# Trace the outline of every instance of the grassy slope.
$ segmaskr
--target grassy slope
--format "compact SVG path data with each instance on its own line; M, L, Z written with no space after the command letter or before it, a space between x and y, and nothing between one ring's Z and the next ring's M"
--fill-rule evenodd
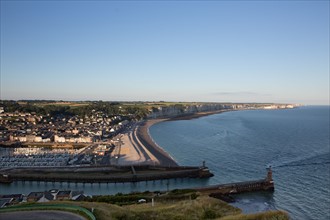
M103 203L89 202L68 202L71 204L78 205L89 209L94 208L94 214L98 220L119 219L153 219L157 220L174 219L188 220L195 219L210 219L233 220L286 220L290 219L286 213L279 211L272 211L263 213L246 215L242 214L240 210L221 201L207 196L201 196L194 200L190 200L167 202L156 202L153 208L150 203L121 206Z

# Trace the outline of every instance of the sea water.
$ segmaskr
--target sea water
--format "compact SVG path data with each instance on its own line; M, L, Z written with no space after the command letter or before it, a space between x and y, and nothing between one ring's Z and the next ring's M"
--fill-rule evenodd
M114 194L119 192L126 193L137 191L145 191L168 190L179 188L199 187L209 185L259 179L266 177L266 169L270 164L273 168L273 178L275 182L275 193L264 192L243 194L236 197L235 206L242 208L245 213L249 213L277 209L287 211L292 219L296 220L313 219L330 219L330 157L329 134L329 106L313 106L282 110L254 110L228 112L190 120L170 121L153 125L150 129L150 133L153 139L169 153L181 165L201 165L204 160L215 176L209 179L178 179L133 183L102 184L63 183L23 182L19 181L11 184L0 184L0 194L19 193L27 194L30 192L48 190L53 188L60 189L82 190L88 195Z
M215 175L207 184L215 184L260 179L265 177L266 173L265 168L271 165L273 169L273 178L275 182L275 193L250 193L237 196L235 205L241 208L247 213L275 209L286 210L292 219L330 219L330 158L329 135L329 106L313 106L282 110L261 110L228 112L191 120L166 122L155 125L149 130L155 141L173 156L179 164L190 165L195 165L205 160L206 164Z

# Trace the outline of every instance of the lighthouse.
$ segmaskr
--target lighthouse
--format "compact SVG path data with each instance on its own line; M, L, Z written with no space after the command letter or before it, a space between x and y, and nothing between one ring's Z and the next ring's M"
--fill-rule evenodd
M270 182L268 183L273 183L272 174L272 170L270 165L267 169L267 174L266 181Z

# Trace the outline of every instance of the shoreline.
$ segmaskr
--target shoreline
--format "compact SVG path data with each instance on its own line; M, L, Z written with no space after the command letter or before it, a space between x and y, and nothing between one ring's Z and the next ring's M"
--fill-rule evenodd
M160 146L155 142L151 136L149 131L150 127L154 125L159 123L168 121L185 120L197 119L198 118L215 114L219 114L225 112L232 111L236 111L233 109L223 109L223 110L203 112L200 112L182 115L171 117L151 119L148 119L142 122L141 123L137 129L136 136L141 142L141 143L150 153L154 155L155 158L157 158L159 165L164 166L172 167L175 166L180 166L174 158Z
M165 121L164 119L156 119L154 120L149 120L141 122L140 122L138 127L136 131L136 137L139 141L158 161L158 165L162 166L171 167L178 167L179 165L172 157L169 153L168 153L153 140L149 132L149 129L152 125Z
M234 111L251 110L260 110L257 108L252 109L224 109L213 111L200 112L184 114L182 115L157 118L150 118L140 122L140 124L135 135L137 139L141 141L142 148L145 147L157 160L158 158L159 165L164 166L180 166L171 155L155 142L151 136L149 131L150 127L158 123L169 121L186 120L190 120L221 113ZM270 110L268 109L260 109L263 110Z

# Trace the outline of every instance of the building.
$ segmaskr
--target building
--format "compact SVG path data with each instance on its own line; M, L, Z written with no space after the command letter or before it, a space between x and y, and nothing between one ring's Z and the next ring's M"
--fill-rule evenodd
M49 192L45 191L43 194L43 196L36 202L48 202L54 200L54 196Z
M8 206L11 205L13 199L11 198L0 198L0 208L3 208Z
M54 138L54 142L58 142L63 143L66 141L65 138L66 137L55 135Z
M71 200L72 198L72 191L70 190L66 190L68 191L59 191L56 196L56 200L61 200L59 201L66 200Z
M72 200L77 201L84 201L87 196L85 196L83 191L72 191Z
M5 195L0 195L0 199L12 199L11 202L11 204L17 204L21 202L22 202L24 196L22 195L24 194L9 194Z
M49 192L45 191L46 192L31 192L27 197L27 202L48 202L54 200L54 196Z
M57 194L59 191L58 189L57 189L52 189L47 192L51 193L53 196L54 200L58 199L56 198Z

